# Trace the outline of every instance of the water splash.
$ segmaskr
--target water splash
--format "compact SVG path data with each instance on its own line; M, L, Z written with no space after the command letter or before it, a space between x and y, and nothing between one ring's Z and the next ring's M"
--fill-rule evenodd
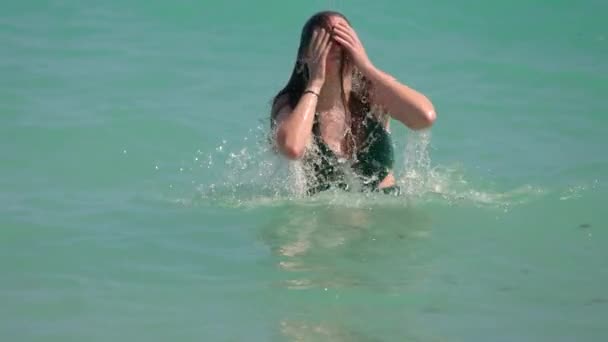
M398 182L405 196L423 201L440 199L451 205L465 203L473 204L478 206L493 207L507 211L514 205L522 204L533 198L546 193L545 189L530 185L525 185L503 192L487 189L481 189L470 183L465 176L465 171L460 167L450 167L442 165L432 165L429 152L431 139L431 131L427 130L409 132L404 149L404 161L403 168L398 175Z
M405 153L403 171L401 176L398 175L398 182L405 194L412 195L421 194L427 192L431 183L431 173L430 158L428 150L431 137L430 131L425 130L423 131L414 131L408 134L404 152Z
M393 171L402 190L400 196L389 196L377 193L367 193L345 192L340 190L328 191L312 196L306 196L306 180L304 167L297 161L287 161L276 153L269 142L266 124L261 124L249 131L241 141L231 142L224 139L209 152L205 153L198 149L190 162L181 162L175 173L182 177L182 182L189 185L178 190L172 185L179 181L173 179L171 186L174 196L179 197L178 203L192 203L211 202L217 205L254 207L261 206L274 206L296 201L304 205L329 205L360 208L378 206L406 206L412 203L438 202L450 205L463 204L497 208L507 211L511 206L523 203L531 198L543 193L542 189L532 186L524 186L505 192L499 192L488 189L477 189L467 181L464 169L439 165L433 166L429 152L431 139L431 132L427 130L419 131L409 131L404 146L404 163ZM187 175L190 179L184 180Z

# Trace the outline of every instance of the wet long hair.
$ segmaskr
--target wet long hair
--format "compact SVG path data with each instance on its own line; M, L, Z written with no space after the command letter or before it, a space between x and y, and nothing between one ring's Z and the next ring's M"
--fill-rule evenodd
M291 108L295 108L307 86L311 74L305 61L305 55L312 39L313 33L316 28L323 28L331 33L330 18L334 16L340 17L350 24L348 20L343 14L333 11L323 11L315 14L307 20L302 29L299 47L297 53L297 58L290 77L284 88L277 93L272 102L271 126L274 130L276 117L280 108L276 107L279 102L289 104ZM351 114L351 124L350 131L347 135L347 142L346 151L350 154L355 148L355 142L361 140L361 125L365 117L370 111L371 106L369 102L371 91L371 84L355 67L351 67L353 63L343 47L340 68L340 74L342 78L341 84L341 95L344 107ZM344 88L344 79L349 69L352 74L352 88L347 104L347 99ZM312 133L318 135L319 131Z

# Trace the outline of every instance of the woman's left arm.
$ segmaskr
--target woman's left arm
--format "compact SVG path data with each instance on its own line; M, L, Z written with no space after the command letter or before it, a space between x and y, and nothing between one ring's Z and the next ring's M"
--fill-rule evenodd
M401 83L388 74L376 68L369 59L361 42L353 29L346 24L339 24L333 28L333 34L334 40L347 49L353 59L354 63L367 79L371 81L373 85L373 101L387 110L392 117L400 121L410 128L416 130L430 127L436 119L436 113L433 105L427 97L421 93Z

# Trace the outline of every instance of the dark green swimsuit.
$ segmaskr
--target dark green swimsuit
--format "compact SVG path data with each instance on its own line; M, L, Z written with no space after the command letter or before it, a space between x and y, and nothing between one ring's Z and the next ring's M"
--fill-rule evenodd
M320 135L318 123L316 119L313 128L315 148L303 159L306 171L308 188L308 194L313 194L333 188L337 188L345 190L350 190L353 179L359 183L361 191L381 191L388 194L399 194L400 190L398 186L393 186L379 190L378 185L392 170L394 162L394 152L390 135L383 126L384 125L368 114L362 123L365 134L365 138L353 161L349 162L337 156L324 142Z

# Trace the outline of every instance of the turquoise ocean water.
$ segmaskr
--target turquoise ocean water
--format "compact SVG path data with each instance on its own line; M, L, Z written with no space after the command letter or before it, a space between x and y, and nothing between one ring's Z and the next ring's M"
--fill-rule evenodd
M608 4L604 1L346 1L175 1L7 1L0 8L0 341L608 341L608 217L605 201L608 190L607 115L608 71ZM431 97L439 117L431 132L412 133L395 121L391 124L398 158L396 173L405 194L399 197L330 193L312 198L298 197L295 168L270 153L265 144L270 99L286 81L292 68L302 23L316 11L329 8L343 11L351 20L375 65Z

